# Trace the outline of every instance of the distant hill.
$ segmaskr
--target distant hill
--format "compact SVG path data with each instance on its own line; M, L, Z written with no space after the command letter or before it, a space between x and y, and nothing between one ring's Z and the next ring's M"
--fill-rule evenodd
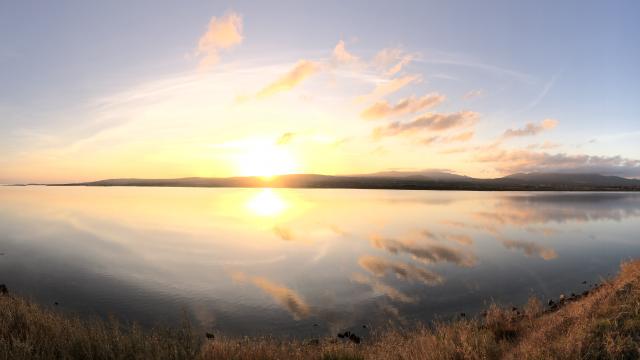
M255 177L204 178L197 177L170 179L137 179L133 178L101 180L93 182L58 184L50 186L142 186L165 187L263 187L286 188L335 188L360 189L464 190L518 191L522 190L535 191L640 191L640 180L594 174L533 173L523 174L516 174L494 179L480 179L438 171L406 172L390 171L370 174L343 176L333 176L313 174L294 174L277 176L270 179Z
M544 173L519 173L504 177L503 179L517 182L543 184L550 185L575 185L598 186L637 186L640 180L630 179L614 176L608 176L597 174L588 174Z
M459 175L440 170L424 170L420 171L386 171L368 174L354 175L355 176L377 178L405 178L420 179L438 181L473 181L473 178L466 176Z

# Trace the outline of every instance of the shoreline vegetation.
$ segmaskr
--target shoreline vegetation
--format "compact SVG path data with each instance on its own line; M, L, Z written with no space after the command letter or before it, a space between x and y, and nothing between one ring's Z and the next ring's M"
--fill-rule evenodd
M457 320L435 323L429 326L410 330L388 329L362 339L353 334L340 334L320 339L310 339L303 341L268 338L231 338L197 331L186 322L182 327L145 330L136 325L123 325L115 320L83 319L58 312L13 295L4 285L0 285L0 359L188 359L308 359L331 360L382 359L640 359L640 259L622 263L617 276L581 294L566 296L543 302L533 298L521 308L492 305L477 318L461 316Z

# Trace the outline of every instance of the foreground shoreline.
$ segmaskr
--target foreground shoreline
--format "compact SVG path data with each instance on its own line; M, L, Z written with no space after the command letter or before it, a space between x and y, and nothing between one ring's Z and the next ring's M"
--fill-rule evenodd
M353 336L330 337L303 341L268 338L228 338L200 332L186 324L182 328L144 330L135 325L125 326L114 320L85 320L42 307L9 293L5 286L0 286L0 359L45 359L54 358L77 359L117 359L121 358L146 359L541 359L580 359L603 358L632 359L640 356L640 260L622 263L618 276L582 294L559 299L543 304L534 298L521 308L503 308L493 305L478 319L465 318L412 330L389 329L355 342Z

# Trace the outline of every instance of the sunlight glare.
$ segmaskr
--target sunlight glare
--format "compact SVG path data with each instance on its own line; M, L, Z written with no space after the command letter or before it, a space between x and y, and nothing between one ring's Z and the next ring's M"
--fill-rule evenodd
M289 174L298 172L298 164L292 153L285 148L273 146L257 146L241 154L237 160L237 166L239 174L243 176L259 176L268 179L276 175Z
M260 216L275 216L281 214L287 207L286 202L273 190L269 188L261 190L247 202L247 208L253 213Z

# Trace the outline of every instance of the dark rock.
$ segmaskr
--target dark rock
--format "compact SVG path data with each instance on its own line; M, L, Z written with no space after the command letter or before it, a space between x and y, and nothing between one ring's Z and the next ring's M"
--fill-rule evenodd
M320 325L316 323L315 324L314 322L313 327L317 327Z
M584 285L587 284L587 281L582 281L583 286Z
M362 327L363 328L365 328L366 330L367 327L368 326L363 324Z
M54 302L55 307L56 306L60 304L56 301L57 302Z
M548 302L548 304L550 307L555 305L555 303L551 298Z
M338 333L337 336L339 338L344 338L345 336L346 335L342 333Z
M4 295L8 294L8 289L5 284L0 284L0 295Z
M462 318L466 317L466 313L462 312L460 313L460 317L464 317Z
M356 335L352 333L351 333L349 337L349 341L350 340L355 343L358 344L360 343L361 339Z
M584 296L590 295L589 294L589 290L585 290L582 294Z
M211 333L208 332L205 334L207 339L212 340L215 338L215 335Z
M513 306L511 310L513 311L511 312L517 312L518 310L518 308L514 306L514 308Z

